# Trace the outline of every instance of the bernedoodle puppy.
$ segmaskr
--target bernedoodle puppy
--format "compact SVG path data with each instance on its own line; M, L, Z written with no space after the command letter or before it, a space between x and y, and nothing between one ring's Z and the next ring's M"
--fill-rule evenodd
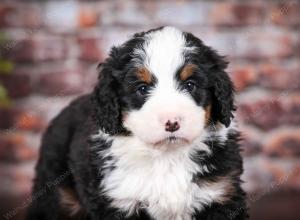
M247 218L247 212L245 194L241 187L241 177L243 167L239 143L239 134L232 120L235 109L233 84L225 71L228 63L213 50L193 35L179 30L173 27L162 27L137 34L120 46L112 48L108 58L99 67L99 80L93 92L74 101L53 120L43 137L39 160L37 165L32 197L32 203L28 211L27 219L32 220L80 219L103 220L132 219L157 220L241 220Z

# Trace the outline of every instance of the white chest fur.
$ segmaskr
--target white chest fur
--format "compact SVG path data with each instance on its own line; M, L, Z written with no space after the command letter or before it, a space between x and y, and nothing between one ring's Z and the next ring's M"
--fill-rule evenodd
M130 137L118 137L114 139L111 148L107 151L101 152L102 156L112 156L115 160L115 170L107 172L101 186L103 187L106 195L113 199L113 206L127 211L129 215L136 210L139 204L145 205L147 210L151 216L158 220L189 220L191 215L195 209L201 210L203 205L212 203L224 194L224 190L221 184L204 185L200 187L191 181L194 173L201 172L202 168L197 165L190 159L191 147L186 147L166 152L163 152L145 145L136 138ZM107 166L111 165L108 162Z

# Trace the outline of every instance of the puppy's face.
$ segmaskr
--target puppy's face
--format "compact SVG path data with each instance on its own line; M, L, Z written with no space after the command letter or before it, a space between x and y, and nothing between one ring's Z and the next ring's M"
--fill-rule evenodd
M226 64L213 50L203 45L201 41L190 34L184 33L172 27L166 27L139 34L115 51L104 65L102 74L110 74L110 88L106 85L108 78L103 77L100 81L99 89L111 89L110 93L115 95L114 100L110 100L118 109L111 112L115 117L121 127L148 144L156 147L174 145L187 145L192 143L195 139L199 138L210 120L215 121L220 121L228 126L228 119L230 123L232 104L232 85L227 75L223 70ZM224 92L216 98L216 93ZM104 130L107 130L107 126L103 125ZM216 83L219 83L218 87L216 90ZM101 122L105 116L102 114Z
M157 146L167 144L185 144L190 143L195 139L200 136L204 128L206 121L206 117L209 113L209 101L208 80L197 64L193 63L192 60L188 60L185 54L191 52L186 44L186 40L181 32L175 29L169 28L149 34L149 38L142 48L137 48L133 51L136 57L131 65L132 67L125 76L124 83L124 88L125 92L124 101L128 106L123 119L124 127L130 131L145 142Z
M124 127L130 131L145 142L157 146L167 144L188 144L201 135L206 122L206 117L209 113L208 100L209 95L205 88L206 84L206 80L196 66L192 64L186 64L182 63L179 67L174 69L159 68L151 68L147 65L139 67L134 70L136 77L125 78L125 85L131 97L126 100L130 107L125 113L123 119ZM160 73L159 69L164 70ZM163 62L161 65L165 65Z

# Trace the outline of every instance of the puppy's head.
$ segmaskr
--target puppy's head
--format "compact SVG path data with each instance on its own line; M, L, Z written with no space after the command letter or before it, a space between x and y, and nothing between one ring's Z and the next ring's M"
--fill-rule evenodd
M113 135L120 135L124 134L136 136L145 143L155 146L166 144L189 144L201 136L209 121L219 122L228 127L231 121L233 108L233 86L225 70L227 63L213 50L203 44L201 40L189 33L184 32L172 27L163 27L134 35L132 39L117 47L112 48L109 58L100 66L99 82L94 92L96 115L101 129L106 133Z

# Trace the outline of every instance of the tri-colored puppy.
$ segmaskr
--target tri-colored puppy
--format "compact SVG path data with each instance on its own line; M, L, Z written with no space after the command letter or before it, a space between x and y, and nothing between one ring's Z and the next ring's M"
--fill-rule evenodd
M183 32L173 27L163 27L136 34L121 46L112 48L109 56L100 67L99 82L92 94L79 98L66 108L52 122L44 136L37 171L33 193L35 197L28 213L28 219L75 219L108 220L124 219L171 220L235 220L247 219L247 213L244 192L241 188L240 176L243 170L238 141L239 135L232 122L234 108L234 94L232 82L225 71L227 64L221 56L190 33Z

